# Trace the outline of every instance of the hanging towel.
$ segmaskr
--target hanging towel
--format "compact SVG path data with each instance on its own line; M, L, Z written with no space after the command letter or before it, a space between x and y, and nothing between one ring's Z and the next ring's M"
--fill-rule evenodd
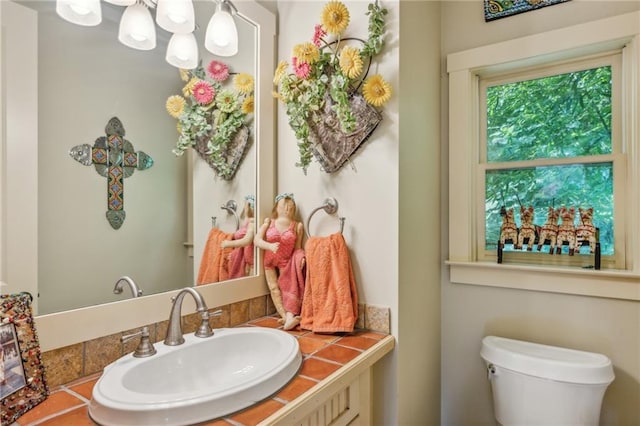
M207 241L204 248L196 284L199 285L223 281L229 278L229 255L232 249L230 248L221 249L221 242L224 240L232 240L233 234L223 232L218 228L211 228Z
M310 237L305 245L306 261L306 279L301 316L301 328L322 333L345 332L352 332L358 315L358 301L356 287L347 245L341 233L337 233L326 237Z

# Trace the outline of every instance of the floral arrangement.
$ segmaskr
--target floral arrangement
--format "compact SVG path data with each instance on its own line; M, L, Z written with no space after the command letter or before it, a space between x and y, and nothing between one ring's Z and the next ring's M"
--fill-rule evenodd
M170 115L178 120L177 126L179 137L173 153L178 156L182 155L188 147L196 148L204 143L206 147L204 154L218 175L228 179L235 172L227 159L230 144L237 133L247 122L254 109L254 79L250 74L238 73L233 76L233 90L225 88L224 84L231 75L229 66L213 59L205 69L201 65L193 70L180 70L181 79L187 84L182 88L182 95L173 95L166 100L166 110Z
M329 1L321 12L321 23L315 26L312 40L294 46L290 70L288 61L281 61L275 70L274 83L279 88L273 95L284 103L291 127L297 139L300 158L296 166L301 167L305 172L312 159L313 138L311 134L313 121L322 119L317 112L322 110L327 102L331 103L331 110L335 112L342 132L346 134L354 131L357 123L349 101L350 96L360 90L367 103L375 107L381 107L390 99L392 92L391 86L378 74L367 77L372 57L380 52L383 46L384 20L387 10L380 7L377 2L369 4L367 13L369 17L368 40L342 37L349 24L350 16L348 8L339 1Z

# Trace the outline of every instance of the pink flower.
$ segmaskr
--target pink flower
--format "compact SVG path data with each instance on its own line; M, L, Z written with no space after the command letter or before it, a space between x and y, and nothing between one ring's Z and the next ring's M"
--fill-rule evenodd
M296 76L301 79L306 79L309 77L311 70L311 66L306 62L302 61L298 62L298 58L294 57L292 59L292 66L294 70Z
M326 34L326 32L320 24L316 24L314 28L313 44L320 48L321 40Z
M214 88L207 81L199 80L193 87L193 95L195 99L199 104L204 105L211 103L213 101L215 94Z
M223 63L218 61L212 60L209 64L207 69L210 76L215 80L219 82L225 81L229 76L229 69L227 65Z

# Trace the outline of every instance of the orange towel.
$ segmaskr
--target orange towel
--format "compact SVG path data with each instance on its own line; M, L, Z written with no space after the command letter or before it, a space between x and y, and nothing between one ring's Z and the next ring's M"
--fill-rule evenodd
M307 273L301 315L301 328L323 333L344 332L352 332L358 315L358 301L356 287L347 245L342 234L338 233L325 237L310 237L305 246Z
M218 282L225 280L229 278L229 255L232 249L228 248L222 249L220 245L223 240L231 240L233 235L222 231L218 228L211 228L207 241L204 248L196 284L199 285Z

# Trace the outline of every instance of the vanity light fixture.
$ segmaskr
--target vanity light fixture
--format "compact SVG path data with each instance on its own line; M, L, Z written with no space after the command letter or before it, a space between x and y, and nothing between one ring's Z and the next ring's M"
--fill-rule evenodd
M195 69L199 60L198 46L193 32L196 28L193 0L104 0L118 6L126 6L119 24L118 40L126 46L141 50L150 50L156 47L156 30L150 9L155 9L155 22L162 28L173 33L168 45L165 59L169 64L182 69ZM207 26L204 45L207 50L218 56L234 56L238 51L238 34L233 16L239 12L230 0L213 0L216 4L216 9ZM59 16L68 21L79 25L94 26L101 22L101 13L100 0L56 0L56 10Z
M236 14L237 10L233 4L228 0L217 0L216 9L207 26L205 37L205 48L215 55L228 57L237 54L238 50L238 32L232 15Z

